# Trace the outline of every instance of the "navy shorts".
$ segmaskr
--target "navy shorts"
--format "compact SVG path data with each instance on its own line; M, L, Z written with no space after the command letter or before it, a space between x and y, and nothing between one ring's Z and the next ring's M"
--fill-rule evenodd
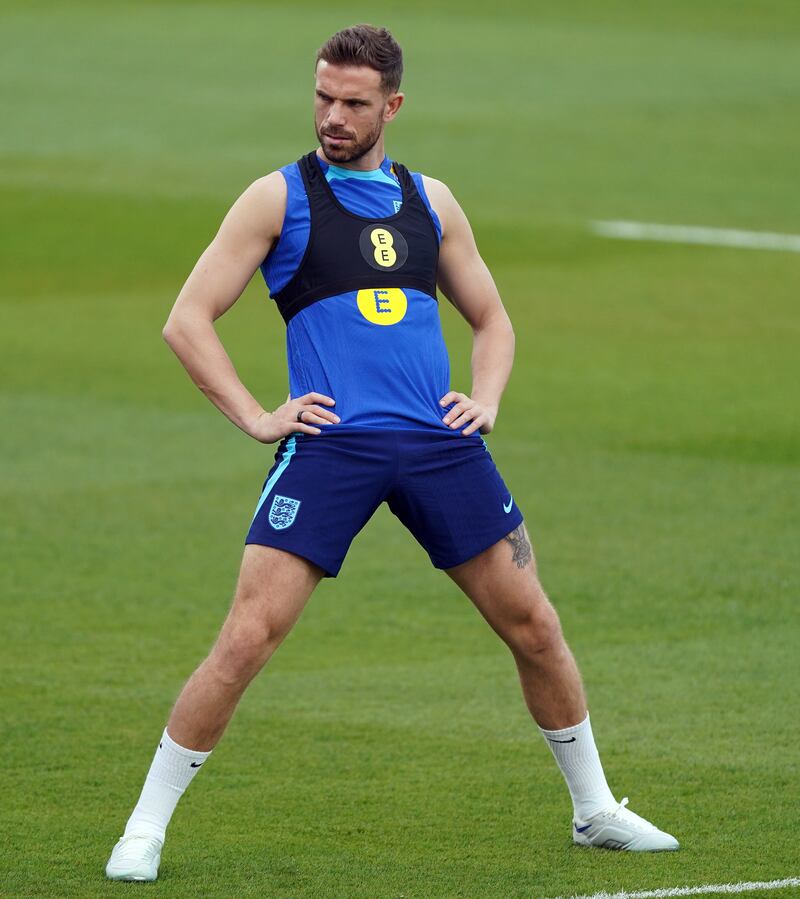
M481 435L435 430L396 430L329 426L318 435L297 432L281 440L260 496L245 543L272 546L300 555L324 569L326 576L336 577L353 539L384 501L428 553L434 566L443 569L463 563L503 538L522 523L523 516L502 479Z

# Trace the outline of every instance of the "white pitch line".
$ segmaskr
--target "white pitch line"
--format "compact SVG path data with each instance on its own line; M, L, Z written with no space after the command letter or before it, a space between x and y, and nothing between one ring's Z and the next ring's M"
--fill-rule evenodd
M627 221L595 221L590 223L591 230L600 236L619 239L705 245L792 252L800 252L800 235L692 226L656 224Z
M557 897L557 899L666 899L685 896L717 894L730 894L774 890L794 886L800 886L800 877L792 877L787 879L762 882L741 882L737 883L708 885L693 887L680 887L630 892L622 891L613 893L603 892L583 896Z

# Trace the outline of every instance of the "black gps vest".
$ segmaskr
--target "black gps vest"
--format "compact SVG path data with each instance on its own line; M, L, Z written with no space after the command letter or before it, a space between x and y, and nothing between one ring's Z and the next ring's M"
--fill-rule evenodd
M310 232L304 256L293 277L274 297L280 312L286 323L297 313L317 301L351 291L373 288L411 288L424 292L435 299L439 246L436 228L427 207L406 167L396 162L392 163L403 194L402 206L396 214L383 218L368 218L357 215L344 208L334 194L317 160L316 152L312 151L298 161L310 208Z

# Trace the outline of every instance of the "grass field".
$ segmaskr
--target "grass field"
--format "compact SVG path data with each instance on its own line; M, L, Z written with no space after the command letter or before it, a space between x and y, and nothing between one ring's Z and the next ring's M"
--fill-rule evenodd
M338 27L365 20L389 25L405 48L407 105L389 133L389 155L448 182L466 210L516 326L517 361L489 447L529 524L542 576L584 672L596 736L613 790L682 841L681 853L640 857L571 847L569 797L521 699L511 655L384 507L358 537L337 580L323 582L300 622L245 699L226 737L175 813L155 893L161 896L526 899L800 876L797 835L800 554L798 550L800 254L610 241L591 235L589 221L612 218L800 233L800 7L792 0L750 4L709 0L428 4L412 0L400 4L4 3L0 12L0 297L0 535L1 704L0 895L103 897L140 889L104 881L103 864L133 805L171 702L213 639L230 599L245 531L274 449L251 442L205 402L161 341L160 329L180 285L233 199L249 182L312 148L311 67L316 47ZM256 281L220 327L242 378L269 409L287 392L283 323ZM442 302L455 389L469 390L470 329Z

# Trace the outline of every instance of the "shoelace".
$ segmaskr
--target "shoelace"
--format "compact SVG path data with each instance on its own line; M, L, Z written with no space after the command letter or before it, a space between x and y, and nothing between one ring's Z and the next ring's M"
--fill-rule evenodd
M609 818L618 820L628 826L644 832L649 832L654 826L634 813L625 808L629 801L628 797L624 797L614 810L606 813ZM624 811L624 814L619 814Z
M134 840L142 840L146 841L145 852L149 854L155 854L159 852L162 844L157 838L153 837L135 834L129 834L121 838L118 843L117 849L124 854L126 849L130 848L126 845Z

